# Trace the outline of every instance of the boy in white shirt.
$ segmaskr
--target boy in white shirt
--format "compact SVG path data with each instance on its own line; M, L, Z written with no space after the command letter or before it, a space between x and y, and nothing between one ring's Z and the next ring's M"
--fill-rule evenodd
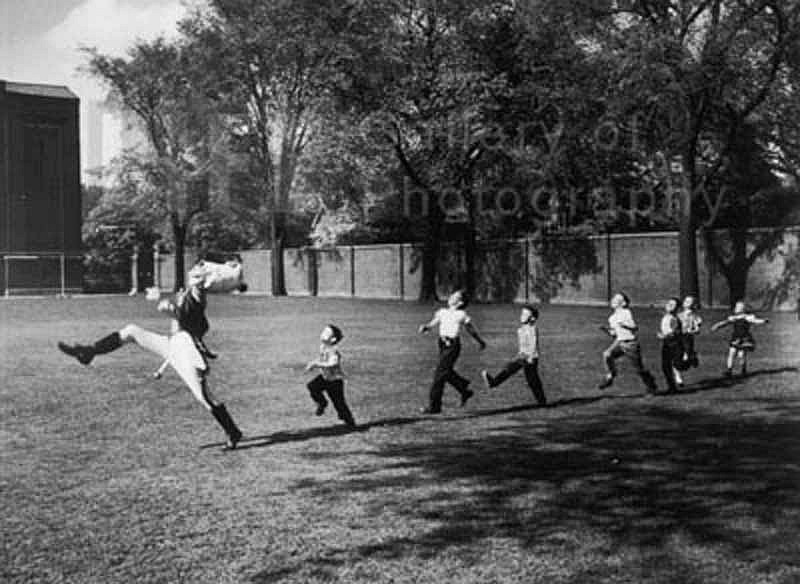
M317 369L322 372L307 384L311 397L317 405L316 416L322 416L328 404L325 393L327 393L340 419L349 427L355 427L356 423L345 399L344 390L344 376L341 365L342 360L341 355L335 347L343 337L341 330L334 325L329 324L323 330L320 336L320 353L319 358L308 363L305 370L310 371Z
M462 291L455 291L448 299L448 307L437 310L431 321L419 327L419 333L425 333L433 327L439 324L439 362L434 373L434 379L429 392L429 405L423 409L421 413L432 414L441 414L442 399L445 383L450 383L461 395L462 408L475 393L468 389L470 381L462 377L453 369L461 350L460 333L462 326L476 341L482 350L487 346L475 328L469 316L464 309L465 303Z
M676 298L671 298L666 302L664 311L657 336L662 342L661 358L662 370L670 394L676 392L678 385L682 385L682 381L675 367L683 358L684 350L682 339L682 325L677 313L681 302Z
M517 330L519 349L517 356L506 364L502 370L495 376L490 375L486 369L481 372L484 382L489 389L497 387L514 374L523 369L527 383L539 405L546 405L546 398L538 372L539 350L539 337L537 325L539 310L535 307L527 304L522 306L520 316L521 325Z
M603 353L604 364L607 372L603 381L599 384L598 389L605 389L612 385L617 373L615 361L623 356L627 357L634 365L640 377L645 384L649 394L655 394L657 389L655 381L651 373L645 369L641 354L641 350L637 336L638 327L629 308L630 301L626 294L618 293L611 298L610 305L613 311L608 320L608 326L601 328L614 339L610 346Z

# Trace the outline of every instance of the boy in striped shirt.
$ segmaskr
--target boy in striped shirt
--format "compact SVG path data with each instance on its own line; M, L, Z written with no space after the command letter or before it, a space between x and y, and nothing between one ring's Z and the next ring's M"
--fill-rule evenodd
M521 326L517 330L519 349L517 356L508 362L500 372L494 376L490 375L487 370L483 370L481 374L488 389L495 388L522 369L529 387L539 405L545 405L547 401L542 387L542 383L538 373L539 351L539 334L537 324L539 312L536 307L526 304L521 308L520 319Z
M328 403L325 394L329 397L340 420L350 427L355 427L356 423L345 399L345 377L341 366L342 358L337 346L343 337L342 329L330 323L322 331L320 337L320 351L318 359L309 362L306 367L306 372L319 369L320 373L306 385L311 397L316 404L316 415L321 416L326 410Z

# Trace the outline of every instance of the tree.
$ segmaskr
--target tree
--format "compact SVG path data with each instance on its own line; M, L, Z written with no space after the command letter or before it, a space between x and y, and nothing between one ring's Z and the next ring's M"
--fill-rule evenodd
M112 187L96 190L100 195L84 218L82 238L87 251L84 260L86 286L89 290L99 292L130 290L130 263L132 254L138 249L140 260L139 267L140 273L147 272L147 266L153 265L148 256L150 251L159 238L158 231L163 221L136 184L120 181Z
M470 292L474 285L474 265L476 206L475 188L479 179L478 166L487 146L481 140L495 96L503 90L503 77L491 75L480 61L476 40L485 26L503 17L513 3L509 1L483 2L436 2L425 0L387 0L371 4L362 19L365 24L358 33L350 35L338 95L345 107L351 107L365 115L363 126L373 140L381 141L389 147L405 177L401 196L421 202L425 223L423 244L421 302L436 298L436 277L441 235L446 218L454 219L458 215L467 251L466 272L459 282Z
M188 231L193 220L207 206L208 190L208 175L214 150L220 145L211 127L214 115L210 102L196 90L197 85L191 77L193 60L185 45L168 42L161 38L150 42L137 42L129 49L126 58L117 58L101 54L96 49L87 49L88 71L109 86L111 101L135 115L141 125L146 144L144 151L130 150L124 154L120 170L128 181L137 182L148 204L157 208L166 215L175 249L175 290L184 286L184 250Z
M782 243L786 226L800 206L798 192L794 189L783 187L773 172L765 148L758 142L754 126L746 126L739 131L736 142L731 149L730 161L723 178L724 182L719 188L725 192L715 217L713 226L723 229L723 234L704 228L703 234L707 249L716 267L720 269L728 283L731 303L746 296L749 270L758 258L771 252Z
M585 15L583 22L596 21L596 25L586 29L586 41L618 78L619 94L608 101L622 128L635 137L643 152L681 161L683 182L679 191L678 219L679 241L680 287L682 294L697 294L699 285L695 235L704 212L711 221L725 192L709 188L726 168L740 133L752 119L763 111L768 99L777 93L788 56L796 49L800 3L769 0L689 0L682 2L630 0L623 2L607 2L591 6L575 1L576 11Z
M211 0L206 11L197 13L182 24L182 30L198 49L198 62L206 72L205 93L213 98L226 113L226 127L251 156L270 219L270 235L272 251L272 295L286 295L283 259L283 251L286 240L290 200L299 160L316 130L327 96L327 82L339 57L338 44L340 36L352 25L350 5L331 1L321 3L308 0L275 0L268 2L256 0Z

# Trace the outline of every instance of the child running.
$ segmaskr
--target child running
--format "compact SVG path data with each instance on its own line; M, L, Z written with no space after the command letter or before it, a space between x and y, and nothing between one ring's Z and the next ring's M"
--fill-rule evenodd
M341 365L342 360L340 352L335 348L343 337L342 331L335 325L329 324L323 330L320 335L320 351L319 358L308 363L305 369L306 372L318 369L321 373L307 384L311 397L317 405L316 416L322 416L326 409L328 404L325 394L329 397L340 419L349 427L355 427L356 423L350 410L345 400L344 389L344 376Z
M467 388L471 382L455 372L454 367L461 350L460 334L462 326L471 335L483 350L486 346L465 310L465 302L463 292L457 291L448 297L448 307L437 310L431 321L419 327L419 333L425 333L438 324L439 328L439 338L438 342L439 356L439 361L434 373L434 378L429 393L429 404L420 411L425 414L441 414L442 400L445 383L449 383L460 393L462 408L475 393Z
M699 334L703 321L698 311L698 304L695 296L689 295L683 299L682 308L678 314L681 325L681 338L683 349L683 355L679 363L679 366L674 369L675 378L679 387L683 386L683 380L681 372L691 368L695 368L699 366L699 361L695 346L695 337Z
M517 330L517 334L519 346L519 351L516 357L508 362L500 372L494 376L490 375L487 370L483 370L481 374L488 389L497 387L521 369L523 370L527 383L539 405L546 405L547 400L542 387L542 383L538 373L539 349L539 335L537 325L539 312L536 307L527 304L522 306L519 320L521 325Z
M711 330L716 331L729 325L733 328L729 346L725 376L732 377L735 360L738 356L741 363L741 376L747 375L747 354L755 349L755 341L750 330L752 324L762 324L769 323L768 319L760 318L749 312L744 301L740 300L735 303L733 313L723 320L712 325Z
M614 310L608 319L608 327L600 327L614 339L610 346L603 352L603 358L606 371L606 376L599 385L598 389L606 389L612 385L617 375L616 360L623 356L627 357L634 365L648 392L651 396L656 393L657 387L653 376L644 366L639 342L637 336L638 327L629 308L630 300L624 293L617 293L610 299L610 307Z
M668 394L677 392L677 386L683 384L675 367L683 358L684 353L681 323L677 313L680 305L679 298L671 298L666 302L657 337L662 340L661 359L661 364L667 387Z

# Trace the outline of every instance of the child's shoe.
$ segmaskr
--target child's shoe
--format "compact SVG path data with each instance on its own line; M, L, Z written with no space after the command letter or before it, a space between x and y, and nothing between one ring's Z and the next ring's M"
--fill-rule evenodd
M82 365L89 365L94 357L94 352L92 351L92 347L80 345L69 345L63 342L58 342L57 347L64 353L69 356L76 358Z
M465 389L463 393L461 395L461 400L460 404L462 408L466 405L470 398L472 398L474 394L474 392L468 389Z
M429 406L420 409L420 413L423 414L428 415L432 415L441 414L441 409L434 408Z
M481 376L484 382L486 389L492 389L494 386L494 381L492 377L486 369L481 371Z
M326 409L326 404L317 404L317 407L315 413L316 416L319 416L323 415Z
M600 390L603 390L609 387L613 384L614 380L614 376L607 376L598 384L597 388Z

